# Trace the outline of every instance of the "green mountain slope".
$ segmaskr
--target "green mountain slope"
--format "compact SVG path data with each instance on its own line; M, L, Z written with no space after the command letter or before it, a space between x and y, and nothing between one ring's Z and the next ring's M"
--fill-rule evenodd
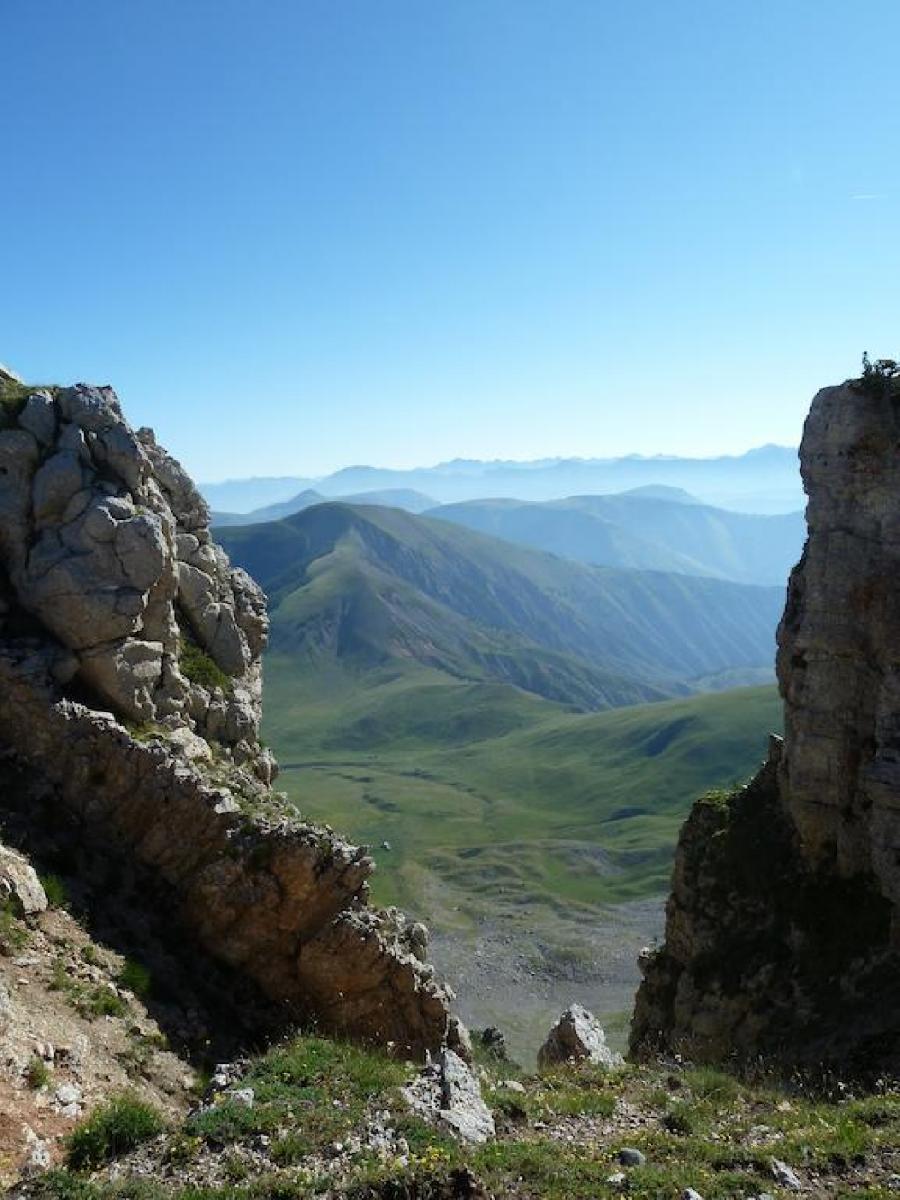
M718 509L695 502L686 504L681 496L656 495L646 490L621 495L581 496L542 503L527 503L515 500L487 500L448 505L432 510L428 515L484 533L584 562L621 567L685 572L747 583L781 584L800 555L805 537L805 521L801 512L772 516L758 516Z
M325 503L273 524L221 530L221 538L233 561L245 567L266 588L270 598L273 651L308 664L334 661L367 669L393 662L415 662L459 679L504 681L544 697L584 708L599 708L690 691L690 680L735 670L759 668L771 662L774 629L783 603L782 588L754 588L684 575L590 567L487 537L454 525L385 508Z
M580 715L508 687L459 683L414 668L359 676L339 668L313 676L298 674L294 659L272 654L266 664L266 735L282 764L282 785L305 811L376 847L388 839L392 851L376 854L383 868L377 888L383 899L421 902L423 869L462 889L469 899L505 878L523 902L568 900L600 903L660 892L666 887L676 833L694 797L711 787L726 786L749 775L764 755L766 734L781 727L781 705L774 685Z

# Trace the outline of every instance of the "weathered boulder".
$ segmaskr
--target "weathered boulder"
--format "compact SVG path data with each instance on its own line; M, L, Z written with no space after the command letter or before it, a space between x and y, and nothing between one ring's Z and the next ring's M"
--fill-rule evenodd
M35 871L26 858L8 847L0 845L0 900L11 904L14 910L21 915L29 916L45 911L48 903L44 889Z
M479 1082L462 1058L449 1048L427 1064L417 1079L404 1090L406 1101L415 1113L440 1127L445 1127L463 1142L473 1144L482 1143L495 1136L495 1126L492 1114L482 1098Z
M753 782L728 797L710 797L698 802L683 829L677 851L663 948L641 956L644 978L637 999L630 1046L636 1055L677 1048L696 1058L771 1056L793 1062L833 1063L842 1069L879 1070L900 1064L900 395L896 381L848 381L817 393L805 427L799 456L808 504L809 540L791 578L778 638L777 673L785 707L785 740L771 739L768 761Z
M574 1003L561 1014L538 1053L538 1064L540 1068L572 1062L588 1062L606 1067L614 1067L623 1064L622 1056L608 1046L603 1028L594 1016L580 1004Z

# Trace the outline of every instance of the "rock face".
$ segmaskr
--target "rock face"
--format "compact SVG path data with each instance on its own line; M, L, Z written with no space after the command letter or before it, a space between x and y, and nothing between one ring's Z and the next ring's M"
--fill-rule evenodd
M6 374L0 394L0 748L40 772L67 812L159 874L171 889L176 918L209 953L245 973L292 1019L314 1019L325 1028L393 1044L413 1055L440 1048L448 1034L448 994L424 962L424 928L396 914L366 909L367 878L374 866L366 854L322 829L291 820L268 788L276 767L259 742L261 655L267 632L266 598L247 574L233 568L209 534L207 507L183 469L156 442L150 430L131 430L111 389L85 386L30 392Z
M594 1016L582 1006L575 1002L564 1012L553 1027L538 1053L538 1064L540 1068L570 1062L589 1062L606 1067L614 1067L622 1064L622 1057L608 1046L603 1028Z
M785 705L785 741L773 739L767 763L753 782L730 797L708 797L695 806L679 841L663 949L646 955L631 1037L634 1053L672 1046L704 1058L763 1053L794 1061L813 1060L863 1068L895 1065L900 1057L900 397L893 382L852 381L816 394L801 444L801 468L808 497L808 543L791 577L785 611L778 633L777 675Z
M261 682L260 655L268 631L264 596L244 572L232 570L223 551L210 540L208 508L180 466L157 445L150 430L132 432L111 389L79 386L29 394L17 411L6 410L7 428L0 429L0 558L13 604L70 652L70 660L57 666L131 722L188 727L217 741L238 764L253 757L256 770L266 780L271 767L258 745Z

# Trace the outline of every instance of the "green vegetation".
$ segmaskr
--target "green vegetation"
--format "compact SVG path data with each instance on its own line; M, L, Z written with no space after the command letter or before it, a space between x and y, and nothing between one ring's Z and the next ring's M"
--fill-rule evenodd
M435 884L454 891L453 903L474 917L503 897L519 905L598 905L655 895L666 890L676 834L693 800L712 786L725 786L752 773L764 753L766 733L780 727L780 705L774 688L756 688L592 714L574 714L508 687L454 683L416 668L357 676L337 670L304 677L290 658L272 656L266 663L265 732L282 765L280 784L305 816L329 822L356 840L376 847L375 895L379 902L404 904L418 911Z
M892 385L892 381L896 379L900 370L896 361L891 359L879 359L873 363L870 359L867 351L864 351L862 357L861 375L858 383L859 389L873 396L883 396Z
M69 901L68 893L65 883L57 874L42 874L39 878L47 898L48 904L53 908L67 908Z
M254 1102L251 1107L225 1094L219 1102L189 1118L184 1132L218 1146L262 1134L275 1136L271 1154L280 1165L295 1162L340 1138L362 1119L371 1100L400 1085L410 1076L409 1068L377 1051L370 1051L348 1043L306 1035L280 1045L255 1062L239 1086L254 1090Z
M192 682L210 690L219 688L227 693L233 687L232 678L218 666L209 654L188 637L183 637L180 644L179 657L179 667L183 675Z
M10 900L0 901L0 954L8 956L18 953L26 946L29 940L29 933L27 927L19 918Z
M0 370L0 428L11 424L23 407L28 395L35 390L32 386L19 383Z
M0 369L0 429L10 426L18 416L24 406L28 396L39 389L53 393L59 391L58 387L51 385L20 383Z
M48 1085L52 1077L50 1069L42 1058L33 1056L30 1060L26 1069L25 1077L28 1085L32 1089L37 1090Z
M118 975L119 984L141 998L146 998L152 990L152 977L149 969L134 960L126 959Z
M624 1191L608 1177L620 1168L617 1153L626 1146L643 1152L645 1164L626 1168L627 1195L643 1200L666 1200L692 1187L709 1200L733 1200L766 1192L782 1195L772 1176L773 1158L787 1163L801 1175L809 1194L887 1200L893 1159L900 1136L900 1094L891 1091L862 1097L829 1098L764 1076L743 1080L718 1071L627 1067L606 1072L587 1065L557 1069L523 1079L524 1093L505 1088L502 1063L490 1072L483 1088L498 1121L498 1139L480 1147L462 1147L405 1110L398 1090L411 1070L379 1054L305 1035L278 1047L251 1065L236 1087L255 1089L254 1106L240 1105L226 1093L170 1134L159 1152L170 1178L90 1182L77 1172L93 1169L163 1129L159 1116L131 1098L118 1097L80 1126L70 1141L69 1170L48 1172L33 1184L36 1200L301 1200L324 1193L359 1200L447 1196L452 1172L466 1166L490 1195L538 1200L608 1200ZM340 1182L329 1181L324 1165L336 1140L347 1148L375 1110L408 1145L406 1157L374 1155L361 1138L340 1170ZM177 1169L198 1163L201 1155L215 1156L222 1185L180 1184ZM259 1164L258 1152L266 1145L269 1163ZM316 1156L315 1171L304 1165Z
M124 1000L108 986L102 984L88 985L71 975L63 959L57 958L54 962L48 990L61 992L69 1003L85 1018L97 1018L103 1016L123 1017L129 1010Z
M143 1142L161 1133L165 1127L163 1119L156 1109L131 1095L125 1094L114 1097L99 1107L83 1122L78 1125L68 1138L67 1165L75 1171L95 1169L107 1161L127 1152Z

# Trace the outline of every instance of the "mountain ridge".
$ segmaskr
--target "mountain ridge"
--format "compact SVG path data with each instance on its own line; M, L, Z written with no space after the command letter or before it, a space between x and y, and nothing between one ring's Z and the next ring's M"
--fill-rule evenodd
M552 501L481 500L444 505L425 513L436 519L449 521L514 542L597 565L665 570L759 584L780 584L799 557L806 534L802 513L759 515L737 513L707 505L692 497L658 495L651 484L650 489L602 496L574 496Z
M372 662L412 658L475 678L503 678L553 699L589 707L605 707L612 678L628 682L632 701L688 692L691 678L737 667L758 667L767 661L783 590L651 571L641 572L587 566L429 518L389 509L331 503L312 507L281 522L221 530L222 540L232 557L269 591L273 650L355 657ZM502 663L515 663L517 679L502 669ZM477 648L456 661L462 645ZM586 704L585 686L596 695Z

